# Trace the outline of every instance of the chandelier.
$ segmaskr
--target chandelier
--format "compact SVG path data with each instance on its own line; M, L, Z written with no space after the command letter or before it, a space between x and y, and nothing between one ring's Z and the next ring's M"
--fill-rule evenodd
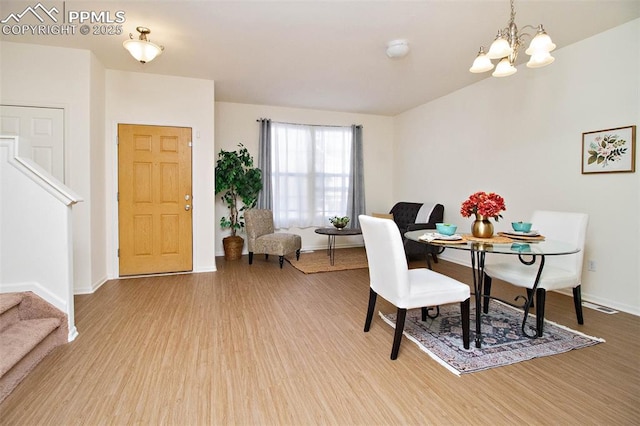
M525 33L519 34L518 29L515 23L515 17L514 0L510 0L511 11L510 20L507 27L499 30L495 39L488 50L485 54L484 47L480 47L480 50L469 71L473 73L480 73L488 71L495 67L491 60L499 60L494 72L491 75L495 77L505 77L514 74L517 70L514 65L517 57L519 48L523 46L525 37L531 38L531 34ZM527 25L523 28L530 28L536 30L536 34L532 39L529 46L524 52L530 57L526 67L533 68L538 68L551 64L555 59L550 54L556 47L541 24L537 27Z
M151 32L148 28L139 26L135 28L140 34L138 39L134 39L132 34L129 33L130 39L123 42L123 45L135 59L144 64L151 61L163 52L164 48L163 46L156 45L147 39L147 35Z

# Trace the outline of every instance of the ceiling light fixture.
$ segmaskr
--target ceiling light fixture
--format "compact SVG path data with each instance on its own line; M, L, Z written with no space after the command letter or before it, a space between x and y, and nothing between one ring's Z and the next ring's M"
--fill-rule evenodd
M514 65L516 60L519 48L523 45L525 37L533 37L527 33L518 34L518 29L515 23L515 17L514 0L510 0L511 9L510 20L507 27L498 31L496 38L491 45L489 51L485 53L484 47L480 47L480 50L469 71L473 73L480 73L488 71L494 68L494 64L490 61L493 59L499 60L498 64L492 74L495 77L503 77L511 75L518 72ZM541 24L537 27L527 25L522 28L531 28L537 31L525 53L531 56L527 63L527 67L532 68L539 68L550 64L555 60L550 54L556 47Z
M407 40L394 40L387 43L387 48L386 53L389 58L400 58L405 56L409 53L409 48Z
M123 45L135 59L144 64L151 61L162 53L165 47L154 44L149 39L148 41L147 36L151 31L145 27L138 26L136 29L140 34L138 39L134 39L132 34L130 33L130 39L123 42Z

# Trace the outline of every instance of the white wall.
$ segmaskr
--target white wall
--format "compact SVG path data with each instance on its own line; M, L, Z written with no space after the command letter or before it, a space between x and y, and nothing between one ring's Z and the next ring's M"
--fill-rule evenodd
M89 169L91 194L90 205L91 224L90 228L91 254L91 283L90 287L81 288L76 286L77 293L91 292L107 280L106 251L107 247L106 218L107 207L106 202L105 157L105 151L109 145L105 143L105 69L92 53L90 67L90 118L91 122L89 152L90 165Z
M363 128L363 148L364 152L366 207L367 212L388 212L394 203L391 197L393 167L391 161L393 150L393 119L389 117L371 115L257 105L252 105L222 102L216 102L215 114L216 118L216 155L221 150L236 150L239 143L245 145L258 163L258 148L259 126L256 120L260 118L268 118L274 121L322 125L344 125L361 124ZM327 238L314 233L315 228L296 229L288 230L302 235L303 249L313 249L326 248ZM228 215L228 210L217 196L215 221L217 233L215 250L217 256L223 255L222 238L229 235L229 230L220 231L219 224L220 217ZM355 237L345 237L335 240L338 246L363 245L361 236ZM244 253L248 252L245 244Z
M0 78L0 103L18 105L55 107L64 109L65 145L65 168L66 184L86 201L73 208L73 231L74 281L76 288L92 287L94 280L92 250L100 241L92 241L92 224L91 209L93 201L91 182L91 162L90 153L93 148L100 149L101 140L92 140L90 129L92 124L90 90L94 57L91 51L7 42L0 42L0 49L2 56ZM94 179L104 179L94 171ZM104 258L100 261L104 265ZM105 268L98 266L98 270Z
M539 70L520 66L516 75L500 79L490 77L466 88L397 116L395 123L395 168L393 193L396 199L422 199L425 191L445 205L445 221L458 224L462 232L469 232L471 219L461 218L459 207L469 194L480 190L497 192L505 198L507 209L496 229L506 229L511 221L527 219L535 209L543 209L587 212L590 218L585 255L582 290L584 299L640 315L640 200L640 170L633 173L581 175L582 132L640 124L640 20L636 20L555 52L556 62ZM468 254L447 250L443 257L468 264ZM595 272L586 270L587 260L595 260L597 267ZM640 166L636 150L636 168Z
M214 197L214 172L215 162L214 137L214 81L207 80L139 73L106 70L106 103L105 138L107 142L107 148L105 153L107 214L106 224L108 269L107 273L110 278L118 277L117 241L118 233L116 193L117 193L117 125L121 123L151 125L162 125L192 128L193 142L192 160L193 190L193 271L200 272L215 270L214 247L215 232Z

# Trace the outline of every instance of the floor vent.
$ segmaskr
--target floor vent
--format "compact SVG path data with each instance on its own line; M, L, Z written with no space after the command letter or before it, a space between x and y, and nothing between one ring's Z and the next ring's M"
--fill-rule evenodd
M607 314L615 314L619 312L615 310L604 306L594 304L587 302L582 302L582 306L599 311L600 312Z

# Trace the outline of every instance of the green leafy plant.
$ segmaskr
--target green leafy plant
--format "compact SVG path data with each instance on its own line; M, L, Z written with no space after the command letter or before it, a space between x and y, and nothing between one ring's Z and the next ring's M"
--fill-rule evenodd
M349 223L350 219L350 218L346 216L342 217L335 216L330 218L329 219L330 223L337 227L344 227Z
M221 199L229 209L229 216L223 216L219 222L222 229L231 228L231 236L236 236L236 231L244 227L244 218L241 213L245 210L255 206L259 192L262 188L262 173L260 169L254 166L253 158L243 145L239 143L237 151L230 151L220 150L215 170L215 194L222 194ZM238 204L242 201L242 207Z

